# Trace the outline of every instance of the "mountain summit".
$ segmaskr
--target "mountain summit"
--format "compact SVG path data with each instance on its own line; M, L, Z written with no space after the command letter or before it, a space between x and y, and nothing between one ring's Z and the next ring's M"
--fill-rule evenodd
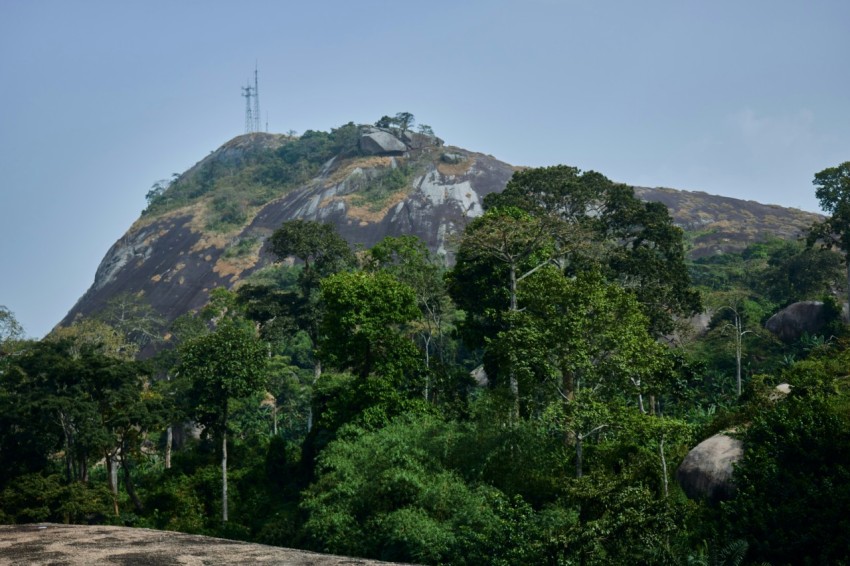
M491 156L447 145L426 128L419 133L385 124L381 127L349 123L329 132L307 131L300 137L263 133L246 134L232 139L179 176L156 183L147 196L149 204L138 221L110 248L97 270L93 284L61 322L62 326L102 309L109 299L123 293L142 295L167 321L206 304L211 289L231 286L272 262L265 250L265 241L286 220L303 219L332 223L351 244L368 248L386 236L408 234L421 238L431 250L453 262L451 237L461 232L468 221L482 214L481 204L485 195L502 190L517 168ZM794 237L820 217L811 213L723 197L669 189L634 188L638 198L666 203L676 223L686 229L692 257L744 248L749 243L769 237Z

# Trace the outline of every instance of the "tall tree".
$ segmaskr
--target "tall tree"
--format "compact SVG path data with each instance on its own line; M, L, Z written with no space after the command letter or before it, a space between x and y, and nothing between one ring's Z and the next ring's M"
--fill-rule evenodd
M515 206L494 207L469 224L461 237L456 265L449 275L449 290L457 305L468 314L461 327L467 343L474 347L479 347L512 324L511 319L520 309L518 298L518 284L542 268L553 263L559 264L570 236L577 234L567 223L555 221L549 216L535 216ZM518 404L519 396L517 376L509 369L507 377L510 391ZM497 366L493 364L494 358L485 359L488 375L498 377Z
M135 344L140 350L149 344L161 341L165 322L163 318L155 312L151 305L139 295L128 293L121 293L109 299L105 307L97 313L96 317L112 327L122 334L127 342Z
M24 329L17 320L13 312L3 305L0 305L0 347L7 341L21 339L24 335Z
M510 328L498 334L491 344L505 359L506 365L512 369L529 400L545 398L535 392L547 389L556 393L555 397L562 405L564 443L575 447L577 476L581 476L583 467L583 440L613 424L606 401L619 398L630 398L644 412L643 391L667 369L664 349L648 332L648 321L633 296L616 284L605 282L599 274L590 271L573 278L566 277L555 267L550 266L529 277L520 288L523 310L515 314Z
M587 234L592 245L565 249L564 265L571 274L583 269L588 263L602 266L607 278L633 290L650 320L652 333L658 335L673 331L673 316L690 316L701 309L699 297L690 287L690 279L684 261L683 232L673 224L665 205L657 203L645 203L634 197L633 189L623 184L614 183L599 173L591 171L582 173L578 168L560 165L516 172L503 192L488 195L484 202L485 209L506 206L516 206L537 217L545 218L556 216L569 225L580 226Z
M300 295L292 305L298 326L305 330L315 346L317 344L323 309L320 300L320 281L327 276L349 268L357 262L348 244L336 231L334 226L314 221L292 220L284 223L275 231L270 239L271 252L280 260L293 257L303 261L303 267L298 279ZM321 363L316 357L315 364L315 372L317 380L321 373Z
M199 423L219 438L221 445L222 502L222 522L228 522L227 467L227 432L232 400L246 397L263 389L265 377L264 369L267 358L266 348L257 338L253 324L239 319L226 317L222 319L214 332L192 339L181 347L179 372L192 380L191 394L196 401L196 417Z
M822 209L832 215L822 222L813 224L808 236L810 246L819 241L826 247L831 248L836 247L844 253L847 272L847 283L848 301L850 301L850 160L835 167L825 169L815 175L813 183L816 187L816 195Z
M391 274L414 291L421 314L422 325L417 328L417 335L421 338L426 367L430 367L432 352L436 354L440 363L445 361L443 344L448 322L452 312L452 306L448 296L444 277L444 267L419 238L407 235L396 237L387 236L368 251L367 268L373 271L381 270ZM424 397L428 398L427 385Z
M286 310L297 327L306 332L312 344L314 369L313 387L321 376L322 366L320 357L316 354L324 308L321 298L320 283L322 279L332 274L348 269L356 264L356 259L349 245L336 231L333 225L299 219L285 222L275 231L270 239L271 252L280 260L295 258L303 262L303 267L298 276L298 295L273 293L269 296L276 299L276 306L271 308ZM308 413L307 423L308 431L313 427L312 403Z
M411 288L384 272L371 273L359 271L336 274L322 282L322 294L327 310L322 326L321 353L338 368L351 370L363 380L373 373L388 377L401 377L410 364L411 359L416 359L415 348L410 340L404 335L402 326L418 317L415 295Z

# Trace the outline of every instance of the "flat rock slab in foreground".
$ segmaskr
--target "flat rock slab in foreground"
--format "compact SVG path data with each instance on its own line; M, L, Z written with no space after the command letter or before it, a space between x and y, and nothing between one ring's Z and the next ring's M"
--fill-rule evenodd
M369 565L389 564L385 562L320 554L283 548L173 532L120 527L47 524L32 525L0 525L0 564L25 566L38 565L57 565L176 566L210 566L236 564L269 564L303 566Z

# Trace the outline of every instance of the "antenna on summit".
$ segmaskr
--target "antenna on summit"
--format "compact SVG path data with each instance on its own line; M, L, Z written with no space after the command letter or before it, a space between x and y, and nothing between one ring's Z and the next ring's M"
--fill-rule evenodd
M254 131L259 132L260 130L260 113L259 100L258 77L258 73L257 64L255 61L254 86L254 109L253 107L254 127L255 125Z
M254 122L252 105L253 91L253 87L249 86L242 87L242 96L246 99L245 116L245 132L246 134L254 132Z
M260 131L260 115L258 91L258 71L255 63L254 84L252 87L248 81L247 86L242 87L242 96L246 99L245 114L245 133L254 133Z

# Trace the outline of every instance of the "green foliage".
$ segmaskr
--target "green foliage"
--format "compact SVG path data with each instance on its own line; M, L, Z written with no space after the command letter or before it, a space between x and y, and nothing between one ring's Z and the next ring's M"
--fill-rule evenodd
M823 210L831 214L830 218L813 226L809 237L810 243L820 239L828 246L837 245L845 254L850 252L850 197L850 160L837 166L825 169L814 176L813 184L817 187L816 195Z
M850 297L850 160L835 167L828 168L816 174L813 183L817 188L816 194L822 209L832 215L823 222L813 224L807 239L809 246L819 242L826 248L836 247L843 252L848 278L846 291Z
M850 357L846 329L839 319L837 254L777 240L753 245L742 252L697 260L690 268L714 313L706 335L675 339L686 347L664 347L655 339L670 313L687 314L696 303L681 269L681 238L662 206L637 203L630 190L592 172L557 166L517 174L504 194L488 197L486 214L468 224L451 274L415 237L387 238L356 259L347 243L328 226L299 220L284 224L270 239L277 258L296 257L299 265L262 268L235 293L216 288L199 314L180 318L170 329L176 346L149 364L132 362L133 353L161 333L155 314L135 297L118 297L93 321L83 321L38 343L23 341L7 309L0 312L0 434L0 522L51 521L123 523L422 564L635 564L846 563L850 474ZM188 176L153 188L150 208L164 210L179 200L206 199L223 229L261 193L243 187L262 177L273 183L316 173L319 157L354 155L358 133L352 124L330 133L308 132L266 156L241 156L253 180L228 170L226 159L209 159ZM687 500L672 477L690 447L715 431L735 426L745 440L745 455L735 473L738 495L718 508ZM787 347L756 330L783 303L824 294L830 321L824 336L807 336ZM195 421L221 440L181 438L167 468L162 457L167 423ZM105 487L110 454L123 472L117 493ZM735 351L739 346L745 378L743 395L734 394ZM231 246L230 258L254 252L258 242L249 237ZM489 387L476 384L468 372L484 359ZM831 174L818 176L831 198L844 190ZM216 464L225 447L230 463L228 480ZM222 489L227 483L234 510L228 519ZM778 397L775 384L791 383L791 395ZM457 346L453 328L461 329L467 343Z
M482 216L469 223L463 234L454 267L447 275L449 293L456 305L465 311L466 317L458 325L465 343L474 348L481 347L489 339L508 326L506 314L517 309L517 281L534 270L552 261L558 253L558 247L551 232L549 223L513 206L491 209ZM495 367L488 364L488 373L496 374Z
M164 320L151 306L147 301L137 294L121 293L110 298L104 308L95 315L97 319L103 321L118 332L128 342L134 344L140 349L150 344L156 344L162 341L165 324Z
M257 340L253 326L242 321L225 317L214 332L192 339L181 347L179 373L187 377L192 383L191 393L197 421L220 436L226 429L231 399L242 398L265 387L265 376L264 372L267 356L266 348Z
M409 112L399 112L393 117L385 115L380 118L375 124L376 127L397 130L403 132L409 130L413 125L415 121L414 115Z
M593 390L610 396L623 392L643 393L667 371L662 348L647 332L648 322L633 296L616 285L605 283L598 273L586 272L573 279L567 278L555 267L544 267L520 284L520 302L525 309L512 319L511 328L499 334L493 344L500 354L509 357L508 366L519 375L530 391L538 384L560 388L561 394L570 397L581 389Z
M261 244L258 238L254 237L248 237L244 238L241 238L233 245L227 248L224 254L224 257L229 258L244 257L256 252Z
M20 339L23 338L24 330L17 320L13 312L3 305L0 305L0 348L8 341Z
M686 316L697 313L701 307L699 296L691 290L689 275L685 266L682 230L674 225L665 206L658 203L649 203L638 200L630 187L612 182L602 175L592 171L582 173L576 167L560 166L528 169L516 172L503 192L489 194L484 201L485 209L509 206L520 208L541 219L557 219L571 228L574 241L562 244L562 262L570 273L576 273L590 265L601 266L606 277L633 290L650 322L653 334L658 335L671 332L673 315ZM585 235L583 245L575 244L575 232Z
M557 542L541 538L539 533L564 527L556 521L571 517L568 513L547 512L539 515L520 497L509 498L495 489L479 483L469 483L451 469L451 461L474 444L475 438L456 425L425 417L400 419L375 432L348 435L330 444L320 455L317 481L306 491L301 507L309 514L304 527L313 548L327 552L372 556L387 560L428 563L478 564L546 563L547 552L557 552Z
M188 172L169 181L158 181L147 194L148 205L142 214L146 216L156 216L188 205L202 199L211 199L206 227L215 231L224 231L243 223L250 208L264 203L313 178L327 161L334 157L346 158L358 155L358 127L351 122L327 132L307 130L302 136L289 138L277 149L260 146L241 153L213 154Z
M731 536L744 538L749 542L751 558L778 563L842 563L850 559L845 537L850 527L846 513L850 500L850 423L846 393L836 394L836 386L846 387L847 352L838 359L830 358L796 364L784 376L792 386L792 392L786 399L754 415L752 423L744 432L745 454L736 471L737 497L724 505L723 520Z
M389 378L398 379L409 373L417 357L413 343L402 334L400 326L418 317L415 295L411 288L385 273L343 272L325 279L322 283L322 297L326 307L326 314L322 323L321 354L334 366L343 369L350 369L364 379L373 373Z
M445 271L441 258L434 256L419 238L411 236L385 237L369 251L366 261L366 268L372 271L380 270L387 272L414 291L420 312L420 319L411 326L424 353L426 369L432 370L432 358L436 358L436 362L443 368L451 357L451 342L448 337L454 327L456 312L449 297L444 277ZM438 393L433 387L440 381L436 375L427 377L424 394L426 398L434 398Z
M65 483L59 474L28 474L16 478L14 484L6 487L0 494L0 522L22 524L43 522L68 523L78 523L101 520L111 512L111 495L105 485L91 486L79 482Z
M395 166L378 169L376 173L372 174L361 173L360 176L351 179L352 190L357 191L352 195L351 203L357 206L365 206L369 211L376 212L382 210L391 196L408 187L416 171L415 167L406 161L397 161Z

